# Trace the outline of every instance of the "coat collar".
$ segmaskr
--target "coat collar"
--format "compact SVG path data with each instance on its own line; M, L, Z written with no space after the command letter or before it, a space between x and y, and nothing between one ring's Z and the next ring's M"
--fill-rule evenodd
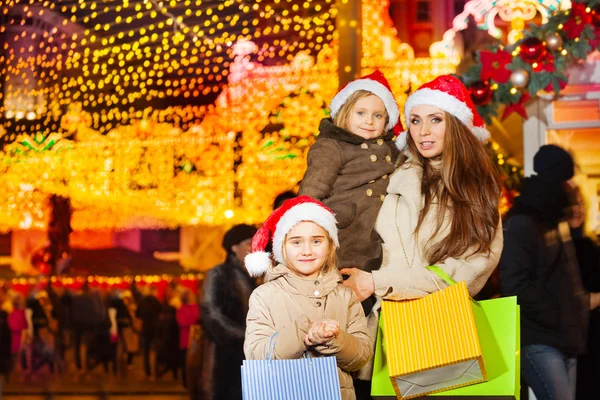
M364 143L376 142L380 138L386 141L393 141L395 137L395 134L393 130L389 130L381 136L371 139L366 139L350 132L333 124L332 118L323 118L320 123L319 129L320 133L317 139L324 138L332 139L357 145Z
M286 266L282 264L274 266L269 266L264 282L278 280L290 293L297 294L318 298L326 296L336 288L343 280L341 275L337 269L331 270L326 274L315 279L306 278L299 276L294 273Z
M390 194L405 196L420 205L421 197L421 184L423 172L421 165L409 159L396 170L391 176L387 191Z
M421 204L421 186L423 175L423 167L418 162L408 159L392 174L387 190L389 194L401 195L409 198L417 204ZM442 169L442 160L439 159L430 161L430 162L434 169Z

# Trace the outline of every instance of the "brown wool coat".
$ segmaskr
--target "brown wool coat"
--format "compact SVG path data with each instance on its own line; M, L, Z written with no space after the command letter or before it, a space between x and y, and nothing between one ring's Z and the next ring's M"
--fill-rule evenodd
M334 270L315 280L300 277L294 274L285 266L281 264L273 268L269 267L267 272L266 283L255 289L250 298L244 349L246 359L265 359L268 345L272 335L279 332L275 342L274 359L299 359L307 350L313 356L336 356L343 400L356 399L350 372L357 371L373 357L374 339L367 332L367 322L360 303L352 291L342 284L342 278L338 271ZM340 334L327 344L308 348L304 343L304 339L311 323L320 321L326 319L338 320L340 326Z
M374 228L378 213L386 194L389 175L394 172L399 152L395 144L395 135L392 129L377 139L365 139L334 125L331 119L322 119L319 129L320 134L308 153L308 166L299 191L299 195L306 195L321 201L333 210L336 216L340 246L338 252L339 268L354 267L369 271L380 268L381 260L381 240Z

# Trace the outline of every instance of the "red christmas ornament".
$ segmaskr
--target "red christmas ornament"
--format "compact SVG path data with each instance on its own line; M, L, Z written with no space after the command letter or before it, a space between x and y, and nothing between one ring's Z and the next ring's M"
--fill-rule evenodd
M542 41L535 37L529 37L521 42L519 46L520 52L520 57L526 62L530 64L539 61L544 57L547 51Z
M474 104L481 106L489 104L492 98L493 93L489 84L487 81L477 81L471 85L468 89L471 98Z

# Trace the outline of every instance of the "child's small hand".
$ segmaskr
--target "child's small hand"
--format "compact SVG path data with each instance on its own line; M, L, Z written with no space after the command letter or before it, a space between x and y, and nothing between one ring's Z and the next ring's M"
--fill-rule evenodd
M310 327L308 332L305 337L304 341L307 346L314 346L324 344L334 337L338 335L340 330L339 323L333 320L326 320L314 323Z
M305 344L308 346L313 346L318 345L322 343L327 340L324 335L324 330L325 324L322 322L316 322L312 323L305 337Z
M325 324L324 331L324 336L328 339L335 337L339 334L340 328L339 322L335 320L323 320L325 321L321 321Z

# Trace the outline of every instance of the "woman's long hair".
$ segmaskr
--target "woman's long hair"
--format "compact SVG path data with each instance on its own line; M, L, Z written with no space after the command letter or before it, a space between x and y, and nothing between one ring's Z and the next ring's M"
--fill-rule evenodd
M427 249L425 256L431 265L450 257L458 257L463 255L473 246L473 250L468 256L481 252L489 252L500 220L499 205L501 190L499 174L484 146L462 122L452 115L445 112L445 135L441 170L436 171L419 152L409 132L407 138L408 149L413 160L423 166L423 176L421 190L424 196L424 205L420 213L415 233L418 232L433 202L437 202L439 208L433 235L429 240L437 236L442 227L445 216L449 210L451 216L449 233L441 240Z

